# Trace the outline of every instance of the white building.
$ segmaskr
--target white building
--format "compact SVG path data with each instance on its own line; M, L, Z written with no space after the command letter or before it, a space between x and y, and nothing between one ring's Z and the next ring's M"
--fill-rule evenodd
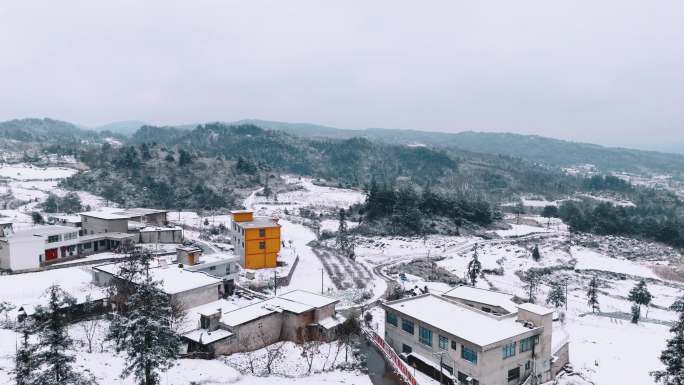
M0 238L0 268L8 270L17 271L39 269L41 263L55 261L61 258L76 256L78 252L78 228L64 226L40 226L33 228L11 232Z
M552 310L533 304L516 305L516 309L509 308L510 304L503 294L479 289L457 289L450 293L452 297L429 294L388 302L382 305L385 311L385 339L408 363L436 378L442 375L449 383L479 385L510 385L522 383L531 376L535 376L542 382L549 381L553 377L552 326Z

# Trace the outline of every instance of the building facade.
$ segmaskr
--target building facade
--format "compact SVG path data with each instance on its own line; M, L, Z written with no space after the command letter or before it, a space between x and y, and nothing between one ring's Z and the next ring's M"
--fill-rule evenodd
M346 319L334 311L338 300L301 290L296 290L260 302L235 309L224 309L220 300L213 306L204 306L199 311L200 316L198 328L184 333L183 338L188 344L188 352L203 352L222 355L256 350L280 341L289 341L300 343L311 340L329 341L336 338L336 327Z
M442 296L426 294L385 303L385 339L408 363L438 379L442 377L447 383L477 385L513 385L521 384L533 375L541 382L552 380L552 310L531 304L519 305L516 313L497 315Z
M235 254L240 258L240 262L243 267L247 269L252 269L273 268L277 266L277 259L281 246L281 228L276 219L265 217L254 217L253 212L248 210L231 211L232 222L231 226L232 238Z

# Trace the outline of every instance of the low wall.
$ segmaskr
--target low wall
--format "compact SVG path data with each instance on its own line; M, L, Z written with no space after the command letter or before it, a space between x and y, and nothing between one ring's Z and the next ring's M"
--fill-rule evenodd
M569 342L565 342L561 347L557 349L558 350L552 354L556 358L552 364L552 375L555 377L565 365L569 363Z

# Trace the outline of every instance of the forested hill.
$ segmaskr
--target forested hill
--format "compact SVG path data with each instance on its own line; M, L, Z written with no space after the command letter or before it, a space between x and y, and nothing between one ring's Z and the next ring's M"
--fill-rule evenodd
M525 135L506 133L490 133L474 132L446 133L411 130L372 128L360 130L348 130L306 123L289 123L259 120L245 120L241 123L251 123L265 128L284 131L294 135L305 137L324 137L341 139L355 137L363 137L371 140L399 144L423 144L440 148L456 148L481 153L506 155L562 167L590 163L605 171L651 171L673 173L684 173L684 155L619 148L606 147L593 144L572 142L532 135Z
M266 130L251 124L231 125L219 123L212 123L198 126L192 130L186 130L170 127L160 127L144 126L131 137L131 144L155 143L183 148L187 151L222 157L229 160L242 160L244 164L252 164L259 168L319 177L334 180L344 184L359 186L369 181L373 177L383 180L391 181L400 176L407 177L419 183L425 183L439 178L457 167L457 162L443 151L420 147L411 147L379 143L360 138L354 138L343 140L314 140L297 137L278 131Z
M101 138L98 133L88 130L82 129L71 123L47 118L43 119L28 118L26 119L19 119L0 122L0 139L6 139L24 142L32 142L42 144L54 144L77 143L84 140L95 140Z

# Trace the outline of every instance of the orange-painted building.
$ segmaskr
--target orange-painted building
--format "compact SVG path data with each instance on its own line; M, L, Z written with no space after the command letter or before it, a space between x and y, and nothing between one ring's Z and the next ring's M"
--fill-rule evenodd
M233 243L236 256L240 256L240 263L244 268L249 269L274 268L277 264L277 259L281 246L280 226L275 218L263 217L254 217L252 211L247 210L231 211L232 223Z

